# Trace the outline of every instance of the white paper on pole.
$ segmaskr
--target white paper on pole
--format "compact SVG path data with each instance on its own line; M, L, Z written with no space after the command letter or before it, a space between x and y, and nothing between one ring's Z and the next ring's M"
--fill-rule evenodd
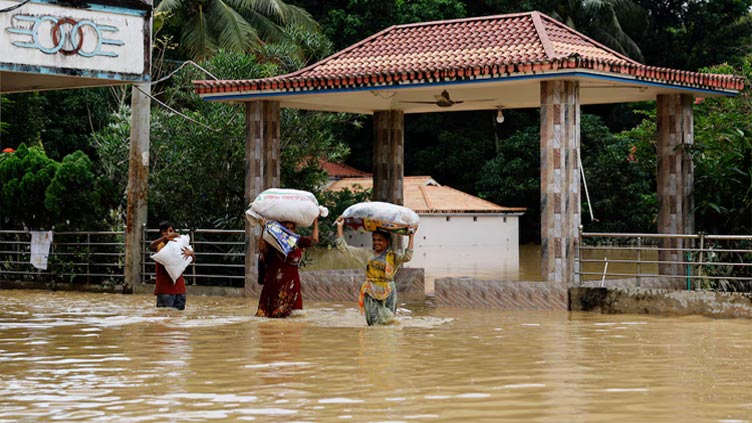
M36 268L42 270L46 270L47 268L49 252L53 237L53 231L30 231L31 237L31 256L30 263Z

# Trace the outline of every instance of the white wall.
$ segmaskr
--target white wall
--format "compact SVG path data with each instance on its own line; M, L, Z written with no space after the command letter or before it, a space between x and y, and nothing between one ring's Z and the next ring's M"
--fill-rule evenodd
M519 216L485 215L434 215L420 215L420 227L415 239L415 251L413 260L404 267L425 268L427 279L452 276L469 276L482 279L496 279L515 280L519 278ZM346 230L345 237L350 245L363 246L371 246L370 233L360 233Z

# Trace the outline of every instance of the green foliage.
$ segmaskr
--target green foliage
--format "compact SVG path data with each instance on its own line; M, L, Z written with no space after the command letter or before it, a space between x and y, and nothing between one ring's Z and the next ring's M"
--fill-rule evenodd
M682 69L692 70L729 61L736 65L749 53L752 46L752 24L749 13L752 4L752 0L715 0L711 1L697 0L664 0L660 1L646 0L637 0L648 12L649 20L648 29L641 33L635 33L635 39L641 47L645 55L647 64Z
M98 184L98 180L93 171L92 161L81 151L77 151L64 158L46 191L44 203L46 208L51 215L55 216L57 230L63 229L96 228L95 223L100 220L102 215L101 193Z
M0 115L2 115L2 110L8 106L12 103L10 99L5 96L0 95ZM8 123L0 120L0 136L6 133L8 129L9 125ZM9 147L0 142L0 149L3 149ZM0 137L0 141L2 140Z
M752 233L752 138L752 101L750 88L748 85L738 97L707 98L695 107L695 142L692 154L695 165L695 187L696 229L711 233ZM752 76L752 56L747 56L736 73L745 76L749 81ZM734 73L734 69L725 64L708 70L717 73Z
M16 147L21 144L42 146L50 159L59 161L74 151L80 150L90 155L94 153L90 145L89 134L105 125L108 117L118 107L118 103L123 101L122 92L123 88L112 87L14 94L7 97L13 102L3 105L3 119L7 125L6 131L3 136L3 147Z
M610 133L599 117L583 114L581 118L581 152L591 204L596 220L590 221L585 191L581 190L582 219L587 231L616 231L627 232L648 231L655 217L654 150L651 139L640 137L651 132L642 128L633 133L631 138L626 136L616 137ZM540 133L537 125L528 127L501 141L496 157L485 164L476 187L481 197L501 205L528 208L521 220L520 237L522 242L538 242L540 237Z
M539 151L540 141L539 129L535 127L528 127L501 141L496 156L484 165L476 186L480 197L492 202L509 207L526 207L527 210L520 220L520 239L521 243L536 242L540 241L540 155Z
M48 158L42 149L37 147L28 147L23 144L18 147L17 151L8 158L0 162L0 215L2 219L0 223L3 227L17 229L25 228L34 229L50 229L55 223L55 219L48 212L45 206L45 192L53 179L60 164Z
M103 213L101 200L102 196L97 178L92 170L93 166L91 160L80 150L67 156L59 163L47 157L44 151L38 147L28 147L23 143L16 152L0 162L0 227L12 229L51 229L53 226L58 229L96 229Z
M345 209L354 204L369 200L371 195L371 190L353 191L347 189L340 191L324 191L318 194L320 204L326 206L329 210L329 215L325 218L319 218L319 225L320 237L319 246L333 246L336 239L336 230L334 224L335 220L343 213Z
M162 0L155 6L156 22L163 26L157 27L157 31L162 31L175 39L179 39L179 50L182 57L194 60L203 60L211 57L221 50L229 50L248 54L257 47L267 43L289 42L290 38L284 28L289 25L302 27L311 32L317 31L318 27L316 23L305 10L278 0L240 0L230 3L219 0Z
M580 32L588 35L610 48L629 56L639 61L643 61L643 55L638 45L629 34L641 34L647 25L647 15L644 9L631 0L571 0L567 1L556 1L549 5L550 9L543 9L550 13L552 17L562 22Z
M447 114L429 114L421 116L408 116L405 120L405 166L407 175L425 175L434 177L438 182L466 192L472 192L476 181L482 173L483 164L494 155L495 148L494 137L495 124L491 112L479 113L458 112ZM371 167L370 163L360 168L368 169ZM370 151L365 153L370 157Z
M191 79L197 79L197 71L184 67L174 78L174 83L165 87L162 96L168 104L190 118L194 122L161 107L152 107L149 189L149 221L152 226L162 219L172 220L179 227L205 228L209 227L240 228L243 224L245 178L245 109L234 105L204 101L191 91L185 89ZM315 191L325 182L326 176L318 167L318 159L337 159L346 155L349 149L340 142L337 131L353 118L344 115L290 110L284 109L281 118L281 166L282 186ZM106 129L95 134L96 147L102 162L103 174L117 187L116 191L124 194L127 181L128 141L130 134L130 112L125 108L113 116L113 121ZM243 73L246 78L264 77L277 68L267 63L258 63L255 57L233 52L221 52L201 66L219 78L226 79ZM127 199L121 196L121 211Z
M303 2L306 9L311 11L316 19L320 22L325 34L333 41L337 49L342 49L393 25L465 17L465 2L457 0L415 0L411 1L401 0L370 1L365 0L328 0L324 1L307 1Z
M646 120L639 126L623 134L614 135L609 132L600 119L585 115L582 119L582 136L581 145L583 166L595 220L591 220L587 206L584 189L582 191L582 222L586 231L605 232L654 232L657 210L655 180L655 120L654 116Z

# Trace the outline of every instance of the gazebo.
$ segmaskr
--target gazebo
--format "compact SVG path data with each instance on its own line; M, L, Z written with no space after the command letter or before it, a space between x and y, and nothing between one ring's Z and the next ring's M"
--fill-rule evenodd
M540 108L542 257L543 279L556 288L557 297L566 296L566 288L576 282L575 254L580 224L580 183L579 162L581 105L646 101L657 101L658 199L659 203L658 232L676 234L693 233L693 162L683 147L693 144L693 105L695 97L734 96L744 87L740 76L707 74L644 65L610 49L539 12L522 13L392 26L318 62L291 74L256 80L194 81L195 91L207 101L246 103L246 202L250 202L261 190L279 185L280 108L372 114L374 119L373 178L374 199L402 204L404 115L409 113ZM247 259L246 286L249 282L253 262ZM255 238L251 227L245 227L249 240Z

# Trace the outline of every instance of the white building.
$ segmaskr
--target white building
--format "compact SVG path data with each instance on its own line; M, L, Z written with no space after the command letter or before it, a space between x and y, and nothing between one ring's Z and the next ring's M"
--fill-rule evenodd
M431 286L434 278L451 276L469 276L478 279L493 279L514 280L519 277L519 218L526 209L517 207L503 207L447 186L442 186L429 176L409 176L404 178L404 205L420 215L420 227L416 235L413 260L404 266L425 269L427 287ZM341 179L332 183L328 189L336 191L346 188L352 190L372 188L372 178L367 177ZM345 235L350 244L356 246L371 246L370 233L347 231Z

